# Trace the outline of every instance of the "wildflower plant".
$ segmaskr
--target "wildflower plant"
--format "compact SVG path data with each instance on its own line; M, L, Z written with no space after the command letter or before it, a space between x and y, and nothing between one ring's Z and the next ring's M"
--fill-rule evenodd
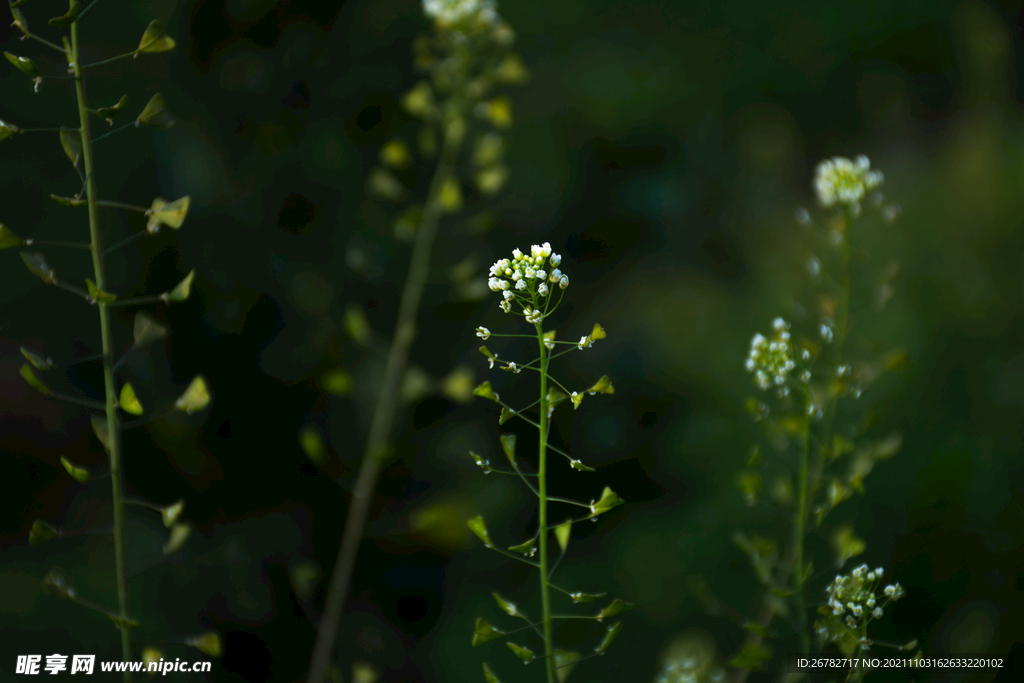
M809 232L816 246L806 265L813 284L810 302L794 305L794 322L775 317L770 335L755 333L744 365L758 391L769 394L764 400L752 396L745 404L779 457L768 461L758 445L753 448L746 468L739 473L738 486L748 506L760 505L764 489L771 493L768 504L784 509L793 519L788 543L757 534L737 531L732 539L748 557L758 580L764 587L763 604L757 616L745 623L748 634L741 651L730 661L735 670L734 680L743 681L751 669L761 668L773 655L765 640L774 632L769 628L776 615L791 615L800 653L812 653L811 630L808 626L807 585L818 578L804 543L810 531L821 528L828 514L855 492L864 494L864 479L877 462L893 457L902 443L899 433L878 436L873 432L876 420L849 421L839 407L859 398L885 371L899 369L906 360L900 351L886 351L879 359L853 345L856 355L846 353L851 327L851 240L859 237L855 228L865 216L861 202L868 202L889 224L900 214L898 205L888 202L878 189L884 179L864 155L851 160L839 157L818 164L813 186L827 219L818 226L804 208L797 212L798 223ZM820 647L834 642L847 654L869 646L867 624L883 616L884 608L874 591L883 574L881 569L870 571L864 566L836 579L828 588L827 617L816 625ZM867 549L864 541L856 536L851 525L839 524L829 530L835 555L830 565L838 568ZM891 293L890 280L896 269L890 264L875 302L880 310ZM892 584L892 594L884 597L885 602L903 594L899 584Z
M111 486L112 527L117 606L103 605L72 584L60 569L54 567L42 582L48 592L105 615L119 632L122 660L161 659L160 651L150 647L139 652L131 631L144 625L133 617L129 605L129 576L125 549L132 543L126 534L126 505L134 504L158 515L168 530L163 552L170 555L183 546L192 528L182 519L184 499L165 505L126 496L122 430L177 413L193 414L205 410L212 398L205 378L198 374L179 394L152 411L143 407L159 401L154 391L145 390L124 366L129 356L167 336L169 327L139 308L148 304L169 305L187 301L193 288L194 270L163 293L126 297L115 291L122 287L106 278L108 256L124 245L141 238L159 239L163 228L181 229L190 209L189 196L170 201L157 197L146 207L103 198L94 165L94 145L113 133L93 137L91 116L111 124L126 110L127 94L114 104L95 108L86 98L85 73L117 60L173 50L175 43L156 19L145 28L136 47L94 63L83 64L79 58L83 51L79 29L94 4L83 9L76 0L70 0L68 13L48 20L50 29L63 35L47 38L29 28L24 0L9 0L10 11L23 39L57 53L56 59L26 57L5 52L6 61L32 79L32 91L38 95L48 81L70 80L74 81L74 125L31 128L0 121L0 139L6 152L18 150L18 137L39 135L46 138L45 146L64 150L75 173L56 181L75 191L49 195L54 202L68 208L67 225L88 233L88 241L57 241L46 237L57 226L43 226L43 238L22 237L24 227L0 225L0 249L18 249L26 269L45 284L61 288L97 311L100 353L59 363L40 349L20 348L26 362L19 372L25 381L45 396L79 405L91 413L92 430L107 456L107 467L79 465L62 456L59 460L73 488L93 479L109 478ZM98 397L80 396L59 387L65 383L54 370L97 361L102 365L103 386L95 391ZM174 123L161 94L153 95L134 120L112 132L143 126L166 128ZM86 250L92 270L89 278L81 272L58 273L41 249ZM42 518L32 524L29 539L33 546L56 537L96 532L88 529L63 528ZM107 218L113 210L141 215L129 236L114 243L116 222ZM180 640L212 656L220 656L222 645L217 633L206 633ZM116 312L122 308L137 309L131 324ZM5 278L15 277L9 265L4 271Z
M469 454L486 475L493 472L519 477L537 499L538 525L534 536L502 550L492 538L482 515L470 519L467 526L491 549L538 569L541 617L536 621L516 604L496 593L492 594L501 612L527 622L526 627L506 632L482 617L476 621L472 642L473 647L523 631L532 631L542 640L543 654L539 655L529 646L507 641L507 648L526 665L541 657L548 683L563 682L574 665L586 658L581 653L555 648L553 624L556 619L591 619L599 623L633 607L617 598L589 616L561 616L553 613L552 589L576 603L589 603L605 597L605 593L590 594L563 587L551 582L556 567L567 551L573 523L596 518L624 502L610 487L604 487L600 497L587 503L551 496L548 491L549 452L564 456L568 466L583 473L595 470L549 442L552 413L559 404L570 402L576 411L586 395L615 393L610 379L605 375L585 390L573 391L554 378L549 371L550 361L569 352L585 350L607 335L598 323L577 342L556 340L555 331L545 329L547 320L556 310L569 284L569 277L561 271L561 256L553 252L549 243L532 246L529 254L516 249L510 258L501 258L490 268L489 288L500 295L499 310L520 318L533 329L533 334L497 334L482 326L476 329L477 336L485 340L492 338L535 338L539 356L526 363L503 359L483 345L479 349L490 365L517 376L525 371L539 375L539 399L525 408L514 408L504 401L487 380L475 389L473 394L500 404L499 426L516 417L538 429L539 440L535 473L516 454L517 435L513 433L499 435L500 445L512 470L493 467L489 458L473 452ZM555 524L549 524L549 502L582 508L583 515ZM621 631L621 621L609 625L590 657L604 654ZM549 532L553 532L560 555L553 563ZM485 661L484 678L490 682L499 680ZM536 405L537 415L526 412Z

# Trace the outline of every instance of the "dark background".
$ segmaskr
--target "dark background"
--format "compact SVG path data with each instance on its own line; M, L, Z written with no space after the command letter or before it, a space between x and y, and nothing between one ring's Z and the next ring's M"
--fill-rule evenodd
M714 642L721 662L735 652L745 635L733 615L755 611L753 574L729 535L772 519L745 507L733 483L757 434L741 405L753 391L742 363L750 337L781 313L801 325L792 297L806 282L807 241L793 216L798 206L813 208L812 169L825 156L867 153L904 214L894 225L867 216L856 228L853 357L867 357L872 341L909 354L908 370L882 379L848 413L878 415L874 436L901 432L904 448L867 478L867 494L842 504L807 543L821 576L811 583L811 597L830 580L828 534L850 521L869 549L854 561L882 567L909 592L872 634L899 643L917 637L926 656L1019 653L1024 633L1021 434L1024 391L1021 68L1024 15L1016 3L528 2L500 4L533 80L515 90L509 185L491 202L476 201L442 225L412 358L422 377L441 378L461 367L528 403L528 382L486 369L472 328L519 332L488 291L480 298L450 268L469 259L474 280L513 248L550 241L572 281L555 326L572 340L600 321L610 337L553 369L571 387L608 373L617 390L556 417L556 436L597 473L554 470L552 488L587 501L609 482L628 504L578 532L559 574L564 584L609 592L637 604L608 657L579 665L574 680L650 681L664 651ZM378 377L410 251L391 231L395 207L369 198L364 184L381 145L396 135L414 143L417 126L397 101L415 82L409 42L429 25L417 2L209 1L98 3L82 21L83 60L96 61L134 48L147 22L159 17L179 44L175 51L116 62L89 74L89 100L104 106L129 93L126 122L159 90L178 123L166 132L131 128L96 144L100 195L136 204L191 194L192 210L181 231L135 242L107 260L110 287L121 294L165 291L193 267L199 272L191 301L153 313L173 328L168 341L133 357L126 369L147 408L174 398L198 371L210 380L215 402L199 416L155 421L124 436L130 493L165 505L183 496L194 533L183 551L164 559L159 518L134 506L129 524L132 615L144 623L135 640L188 660L201 655L172 641L212 628L225 636L226 656L214 663L215 680L298 681L304 674L315 634L289 574L304 561L332 568ZM339 637L339 664L347 676L353 658L373 663L387 681L478 680L485 655L505 681L528 675L500 645L469 649L473 619L502 620L488 592L496 590L537 614L533 575L480 545L463 521L482 512L498 542L516 544L532 522L530 499L515 481L482 475L465 453L470 449L500 458L493 404L434 393L409 402L396 427L396 457L384 470ZM6 678L20 653L120 655L116 633L104 618L40 592L40 579L57 564L86 596L116 605L109 536L87 534L29 547L28 530L37 516L73 530L109 525L107 480L78 486L59 467L61 454L82 465L105 461L84 410L40 397L18 377L21 343L61 360L94 353L100 344L94 311L28 274L13 250L0 255L0 442L3 501L0 629ZM17 233L41 239L85 239L84 214L49 201L80 187L54 135L15 136L0 146L0 220ZM69 81L47 80L35 95L28 78L0 66L0 118L21 127L78 125ZM0 24L3 49L35 59L46 74L63 72L60 55L17 38L5 18ZM101 383L97 366L85 364L46 381L90 396ZM878 266L898 261L894 297L880 314L869 306ZM308 424L324 435L334 455L318 469L300 449L297 434ZM51 262L68 281L92 274L84 253L50 250ZM364 311L377 339L368 349L353 342L343 322L348 308ZM63 4L37 1L24 8L34 31L55 39L44 19L65 12ZM138 217L104 210L109 243L143 227ZM322 374L340 365L354 377L350 396L322 390ZM700 576L729 609L709 615L691 589ZM421 193L431 170L424 162L404 179ZM929 680L995 680L995 671L982 670ZM130 314L116 316L120 348L130 344ZM515 347L491 340L490 349L515 359ZM311 603L319 611L325 586L319 582Z

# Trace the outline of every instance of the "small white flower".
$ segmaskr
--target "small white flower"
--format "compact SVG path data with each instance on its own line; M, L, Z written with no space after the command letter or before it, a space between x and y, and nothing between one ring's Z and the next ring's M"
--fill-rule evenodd
M875 607L871 615L875 618L881 618L883 615L883 611L881 607Z
M782 317L776 317L773 322L773 328L777 331L783 331L789 329L789 325Z
M890 584L885 587L884 590L884 594L891 597L895 595L896 591L895 586Z
M578 344L578 348L579 350L583 350L586 346L589 346L588 342L588 338L586 336L582 336Z
M518 368L515 362L508 362L507 369L508 369L515 374L520 374L522 370Z
M513 281L517 281L517 282L521 280L523 276L520 270L518 269L517 269L513 272L511 277Z
M528 309L525 309L526 317L526 321L529 323L539 323L543 317L541 311L538 309L532 310Z
M536 271L533 269L529 267L527 267L524 274L527 279L534 279L536 275Z
M527 290L527 285L525 280L519 279L516 283L516 290L523 291Z
M541 296L546 296L548 292L548 288L546 284L542 283L538 286L538 294Z
M550 261L551 265L556 267L560 264L562 256L558 254L552 254L550 257Z
M852 609L853 612L855 616L860 617L863 613L863 609L859 604L855 604Z
M493 291L499 291L501 288L501 282L498 278L494 277L490 277L488 281L488 287Z
M506 289L506 290L502 292L503 296L503 297L506 301L511 299L515 296L513 292Z
M494 354L492 358L488 358L489 365L489 369L493 369L495 361L498 359L498 354Z
M562 275L559 280L559 287L564 290L568 287L569 281L568 277L566 275Z
M874 572L879 579L883 576L883 568L881 567L877 567Z
M491 335L490 331L484 327L477 327L476 330L476 335L486 341Z
M535 273L537 279L542 280L542 281L547 277L547 273L543 270L537 270Z
M511 309L511 305L509 299L504 299L506 300L501 301L499 305L500 307L505 313L509 313Z
M516 260L520 260L521 259L523 255L521 251L517 248L513 250L513 255Z

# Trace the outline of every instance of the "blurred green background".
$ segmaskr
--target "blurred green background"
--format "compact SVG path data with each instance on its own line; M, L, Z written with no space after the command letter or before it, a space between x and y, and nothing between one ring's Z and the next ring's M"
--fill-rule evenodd
M869 547L861 559L904 584L909 596L892 608L874 636L900 642L918 637L926 657L970 653L1020 657L1024 632L1024 470L1020 462L1024 388L1024 193L1022 89L1024 11L1010 2L538 2L500 3L533 80L509 92L515 104L508 185L492 202L476 201L443 223L412 357L424 395L408 402L396 426L395 459L384 469L340 632L338 661L347 676L353 659L371 662L387 681L478 681L485 656L505 681L537 679L503 649L468 648L474 618L499 619L491 589L537 611L533 575L481 546L462 521L481 512L497 541L516 544L532 523L531 498L515 481L483 476L466 454L469 448L499 458L495 407L431 387L454 371L510 389L513 376L487 371L473 328L509 331L515 324L478 285L490 263L517 247L549 241L572 279L555 326L568 339L601 322L610 337L553 370L570 387L609 374L617 390L556 416L556 438L598 472L554 471L552 489L588 501L610 482L628 504L578 532L559 574L564 584L612 593L637 604L609 655L578 666L573 680L651 681L666 649L710 636L723 660L744 640L735 617L756 609L754 574L729 537L735 529L785 523L745 506L733 482L758 434L741 405L754 390L742 366L750 336L781 314L813 330L813 315L801 320L793 296L806 288L807 241L793 215L803 205L818 219L810 184L815 164L826 156L868 154L904 215L895 225L868 218L856 227L853 357L867 357L872 342L907 351L910 367L879 382L850 408L850 416L877 415L874 437L901 432L904 448L867 478L867 493L840 506L807 544L821 575L811 596L831 579L829 533L849 521ZM207 375L215 395L211 409L188 420L162 420L125 434L130 493L165 505L183 496L194 533L183 551L165 559L160 519L132 507L129 558L137 642L159 644L174 659L200 656L172 640L214 628L225 637L226 655L213 664L214 681L299 681L308 663L325 582L297 589L292 577L309 563L331 570L410 251L391 229L396 207L369 198L364 183L382 144L397 136L414 143L417 126L397 101L416 81L409 43L428 26L418 3L239 0L97 3L80 29L90 62L134 48L149 19L160 18L179 45L175 52L112 63L87 81L91 102L107 106L127 92L132 113L160 90L177 122L168 131L130 129L97 144L99 191L106 198L147 205L153 197L191 195L193 208L181 233L134 242L108 261L111 288L123 293L164 291L195 267L197 289L189 303L154 312L173 328L169 340L127 364L145 405L176 395L197 371ZM0 451L4 458L0 630L6 679L18 653L118 655L116 633L103 618L41 593L38 582L54 564L100 603L115 604L109 536L87 534L29 547L28 530L38 516L70 529L109 525L108 481L77 485L59 467L61 454L82 465L105 461L85 411L42 398L18 377L21 343L61 359L94 353L99 343L95 313L58 289L41 286L11 250L0 255ZM0 220L24 237L83 239L83 215L48 200L80 189L55 136L23 135L0 146ZM0 69L0 119L23 127L77 125L69 82L47 80L39 90L5 62ZM59 55L17 39L5 18L0 33L5 50L34 58L47 73L61 73ZM880 313L869 298L883 266L896 263L895 294ZM318 468L298 445L305 425L322 434L332 454ZM69 281L90 276L83 254L46 252ZM62 3L34 2L24 8L35 31L53 37L44 20L65 11ZM346 311L363 311L376 339L363 347L346 330ZM73 367L65 385L87 393L102 384L96 366ZM997 680L994 670L927 673L928 680ZM141 228L141 222L107 211L111 241ZM324 391L323 376L341 367L353 378L351 392ZM702 579L727 609L696 599L693 586ZM423 163L404 180L422 192L431 169ZM132 317L122 314L116 332L127 348ZM489 348L510 359L517 351L492 339Z

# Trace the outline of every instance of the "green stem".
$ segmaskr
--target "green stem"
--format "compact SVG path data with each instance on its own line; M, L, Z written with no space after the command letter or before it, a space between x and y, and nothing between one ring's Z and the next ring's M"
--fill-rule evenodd
M123 620L130 620L125 549L124 485L121 470L122 460L119 419L117 412L117 396L113 370L111 322L108 306L99 302L97 306L99 312L103 359L103 368L106 403L107 430L109 435L109 452L113 513L113 528L119 615ZM91 249L95 281L98 288L105 291L106 286L99 225L96 187L86 99L80 64L77 22L73 22L70 28L76 92L86 183ZM129 630L121 629L122 660L126 662L133 660ZM131 681L131 673L124 672L124 681Z
M556 677L553 652L552 619L549 583L547 533L547 504L546 469L548 418L547 379L548 360L543 331L542 322L536 324L540 355L540 413L538 470L539 526L538 543L540 554L540 579L542 610L542 618L545 648L545 660L548 683L555 683Z
M416 318L428 274L432 249L442 211L439 199L443 185L451 175L461 140L445 135L437 167L431 182L412 253L410 267L401 297L394 335L390 348L358 476L353 489L341 544L332 574L307 678L307 683L322 683L327 670L336 639L341 614L364 529L372 496L387 449L396 409L399 384L405 372L410 347L415 337Z
M804 389L804 411L803 442L800 462L799 487L794 533L795 550L794 555L797 620L802 654L810 654L810 643L807 628L807 618L804 591L805 576L804 571L804 545L808 480L808 468L811 421L811 397L809 389Z

